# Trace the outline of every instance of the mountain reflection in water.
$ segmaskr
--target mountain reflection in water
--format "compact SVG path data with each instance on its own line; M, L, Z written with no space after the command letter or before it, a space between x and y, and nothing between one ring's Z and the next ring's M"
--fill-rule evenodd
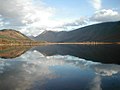
M14 58L18 57L23 54L32 47L30 46L0 46L0 57L3 58L7 58L5 59L10 58Z
M12 52L10 56L10 54L6 54L7 59L3 58L0 59L0 90L120 90L120 66L116 61L118 57L115 58L112 54L112 53L116 54L115 56L119 55L118 54L114 52L115 50L119 52L119 50L118 46L105 46L100 48L100 46L76 46L72 45L68 46L63 46L59 45L61 46L46 46L34 47L29 50L30 51L24 51L29 49L31 47L23 47L25 48L18 47L14 48L19 52L14 53L14 57L16 56L16 58L11 58ZM116 59L115 62L110 61L111 64L108 64L103 63L103 60L108 60L111 56L112 59ZM10 51L10 50L15 51L12 49L8 49L4 48L6 49L1 49L6 51L3 53L6 53ZM107 51L110 56L103 59L102 58L105 56L107 56ZM0 53L1 57L3 57L2 55L4 54ZM114 50L112 51L110 53L110 50ZM97 55L99 54L97 53L101 54L103 55ZM112 64L113 63L117 63L118 64ZM88 48L88 52L87 54L87 50ZM101 50L105 50L104 52ZM22 54L23 52L26 53ZM85 59L88 58L88 60ZM94 55L95 57L92 56ZM101 58L101 62L100 61Z
M96 62L109 63L113 63L120 64L120 45L94 45L96 46L92 45L50 45L48 46L42 46L33 48L33 50L36 50L47 56L60 55L69 55L81 58L88 60L90 60Z

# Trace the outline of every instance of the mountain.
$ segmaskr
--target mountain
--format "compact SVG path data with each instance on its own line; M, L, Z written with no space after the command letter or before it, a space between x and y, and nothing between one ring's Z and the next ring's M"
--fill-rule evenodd
M17 31L10 29L3 29L5 30L0 30L0 44L6 44L15 43L19 43L28 42L32 40L30 39L29 38L18 31Z
M42 33L36 37L34 39L38 41L42 41L57 42L80 42L89 41L104 42L119 42L120 40L120 21L116 21L118 22L109 22L97 24L88 26L81 28L71 31L64 31L58 32L50 31L46 31Z

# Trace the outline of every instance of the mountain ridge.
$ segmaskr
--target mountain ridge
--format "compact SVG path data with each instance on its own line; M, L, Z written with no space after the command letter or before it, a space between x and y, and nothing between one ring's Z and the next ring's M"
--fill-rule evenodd
M118 22L108 22L96 24L80 28L70 31L64 31L58 32L50 31L46 31L46 32L41 34L34 38L35 40L40 41L56 42L84 42L89 41L93 42L91 41L102 42L119 42L120 40L120 21L116 21Z

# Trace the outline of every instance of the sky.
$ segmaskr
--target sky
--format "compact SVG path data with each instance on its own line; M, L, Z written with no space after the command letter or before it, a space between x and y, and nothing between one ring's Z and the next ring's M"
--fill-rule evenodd
M23 33L28 36L36 36L40 34L42 32L46 30L59 31L68 31L72 30L89 25L97 23L107 22L118 21L120 20L120 4L119 6L120 0L0 0L0 29L14 29L19 31Z

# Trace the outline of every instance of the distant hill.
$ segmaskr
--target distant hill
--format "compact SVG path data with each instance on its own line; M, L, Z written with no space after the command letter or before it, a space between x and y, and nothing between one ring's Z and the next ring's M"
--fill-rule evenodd
M42 33L36 37L34 39L38 41L42 41L57 42L80 42L89 41L104 42L120 42L120 21L116 22L109 22L103 23L92 25L77 29L72 31L67 31L69 32L65 31L59 32L50 31L46 31Z
M10 29L3 29L5 30L0 30L0 44L6 44L15 43L19 43L28 42L32 40L30 39L29 38L18 31L17 31Z

